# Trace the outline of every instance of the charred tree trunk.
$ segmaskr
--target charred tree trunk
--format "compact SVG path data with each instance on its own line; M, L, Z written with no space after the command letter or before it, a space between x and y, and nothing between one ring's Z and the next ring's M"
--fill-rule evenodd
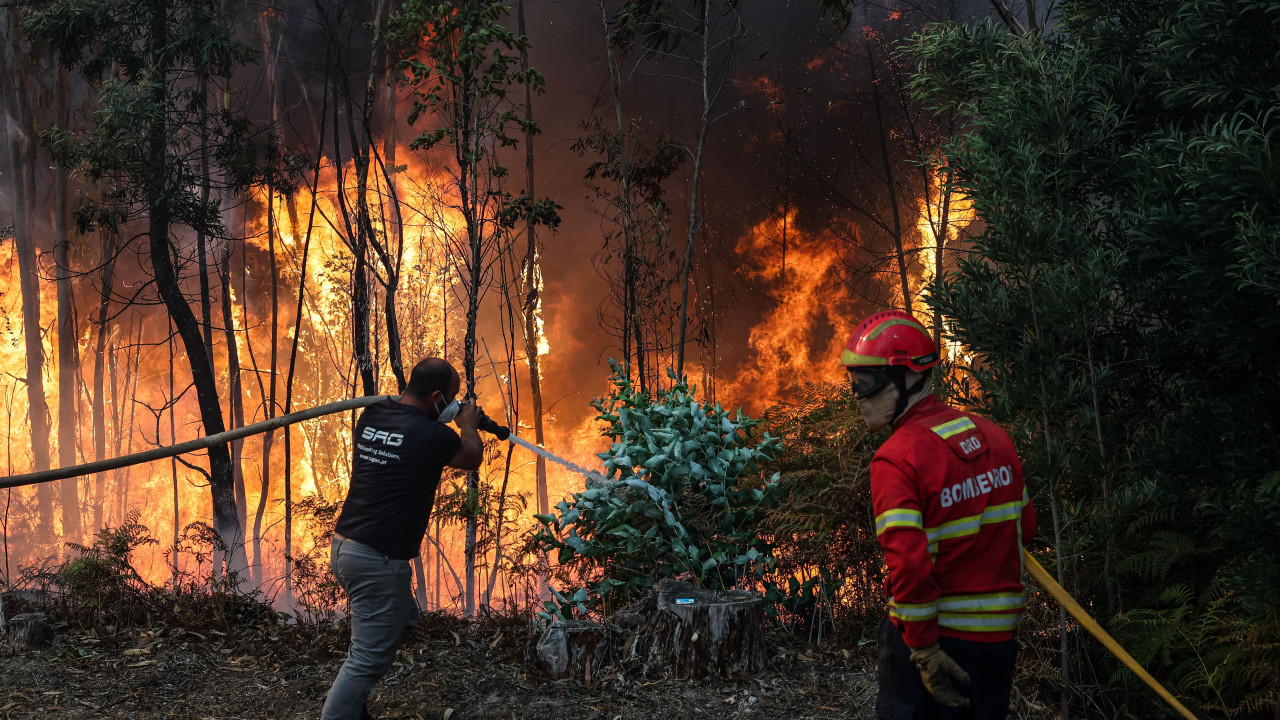
M687 339L689 295L691 282L693 254L696 237L701 232L705 217L700 201L702 167L711 120L711 110L724 84L723 75L713 84L712 75L711 0L703 0L699 5L698 29L701 54L699 58L699 79L702 102L697 144L693 154L694 167L692 173L687 239L681 274L681 297L678 328L676 373L679 378L684 379L685 352ZM734 29L735 34L742 30L739 26ZM731 53L736 45L730 44Z
M196 228L198 275L199 279L201 315L206 352L211 359L214 355L211 298L207 256L207 240L204 227ZM208 95L207 80L203 79L200 81L199 98L202 119L200 133L201 203L207 206L210 198L211 188L210 159L207 138L207 109Z
M55 634L52 622L46 614L37 612L19 614L8 619L1 637L4 647L12 652L19 653L32 649L42 649L51 645Z
M532 660L541 672L552 678L563 679L576 679L588 685L594 678L604 677L613 666L613 649L608 630L599 624L583 621L570 621L551 625L538 638L532 650Z
M170 458L172 491L172 507L173 519L171 552L172 558L172 578L175 592L177 591L179 580L178 554L180 519L180 507L177 462L177 456ZM174 351L172 325L170 323L170 332L167 344L169 365L168 380L168 397L170 425L170 444L176 444L176 404L174 377ZM157 441L159 440L158 421L157 423Z
M765 661L764 612L763 600L758 594L736 590L717 592L702 590L687 582L665 580L643 601L628 613L617 613L612 624L621 629L640 620L620 646L618 657L620 663L639 662L643 676L697 679L709 676L739 678L754 675L763 669Z
M543 671L555 677L589 680L612 667L647 678L701 679L706 677L743 678L760 673L765 667L764 608L762 596L742 590L707 591L687 582L664 579L640 601L615 613L603 627L588 623L566 623L548 628L537 643L535 660Z
M149 212L148 225L149 255L158 291L183 342L196 391L204 431L207 436L225 431L217 385L211 358L206 354L200 323L192 311L182 290L170 235L170 194L167 186L168 140L167 118L159 111L148 129L148 159L146 197ZM241 572L246 567L242 528L237 519L232 468L229 447L222 445L209 448L210 482L214 527L231 555L225 560L227 571ZM152 60L160 76L167 76L169 60L164 50L168 43L167 4L162 0L153 3L151 24ZM152 98L156 108L167 108L170 104L164 84L157 84Z

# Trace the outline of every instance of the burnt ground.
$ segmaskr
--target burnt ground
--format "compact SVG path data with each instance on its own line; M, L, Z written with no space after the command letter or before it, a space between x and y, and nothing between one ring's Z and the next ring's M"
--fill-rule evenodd
M611 674L586 685L576 681L547 681L532 673L522 659L531 630L521 623L495 620L471 623L447 616L427 616L402 650L396 664L371 695L369 708L377 718L470 719L549 718L568 720L646 720L663 718L872 719L875 694L874 641L843 649L811 645L783 632L770 634L771 658L766 672L749 681L629 681ZM251 626L201 632L171 625L74 630L63 621L50 648L0 655L0 718L118 718L267 719L318 718L324 695L346 653L345 626ZM1017 694L1014 717L1045 718L1043 707Z

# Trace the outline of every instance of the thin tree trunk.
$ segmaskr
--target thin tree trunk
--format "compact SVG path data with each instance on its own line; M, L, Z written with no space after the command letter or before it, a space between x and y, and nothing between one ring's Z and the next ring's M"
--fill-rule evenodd
M638 249L635 237L634 216L629 159L629 131L623 111L620 83L620 72L612 43L607 8L604 0L600 0L599 5L611 89L619 140L619 174L621 189L622 226L624 243L623 262L624 296L622 302L624 355L629 359L631 354L625 351L634 334L637 375L642 393L647 392L646 355L639 307L636 298L637 271L636 267Z
M119 371L118 348L114 341L108 345L106 362L108 374L108 388L110 392L110 402L113 433L113 451L118 457L122 433L120 419L124 407L119 401L120 396L119 387ZM117 502L122 494L119 490L119 479L121 470L112 471L113 486L116 491ZM103 459L105 459L105 420L104 423L104 442ZM110 523L113 518L105 517L104 522ZM105 526L100 523L100 527Z
M109 233L100 233L100 240L102 244L100 292L94 365L94 380L92 402L94 453L96 462L106 459L106 423L104 382L107 342L110 331L110 302L114 268L115 236ZM106 472L95 474L94 487L94 529L104 528L105 485Z
M510 476L512 455L515 447L514 443L508 443L504 467L504 471L495 523L494 548L494 561L489 576L484 598L484 606L491 607L492 595L497 577L500 563L502 557L501 550L501 543L504 521L505 503Z
M124 433L117 432L116 455L131 453L135 435L137 402L132 401L136 396L138 384L140 378L141 352L144 329L143 324L139 321L136 333L131 334L131 343L127 346L131 352L126 358L124 381L120 398L129 398L128 402L121 401L122 408L116 424L117 429L124 427ZM115 475L116 484L120 499L118 522L122 522L128 510L130 485L128 481L132 473L126 468ZM128 407L128 420L124 421L124 406Z
M27 74L15 67L9 102L11 126L8 130L11 160L14 166L10 172L13 192L13 232L19 267L22 317L27 376L26 381L33 471L47 470L50 466L50 429L43 382L44 359L40 315L40 288L33 228L27 210L35 205L34 168L36 161L35 147L28 134L32 125L26 121L30 116L25 81ZM38 523L36 535L38 543L49 544L55 539L53 506L54 496L52 487L43 485L37 488ZM21 37L17 22L17 11L9 10L10 37L16 39Z
M178 554L180 515L179 490L177 464L177 456L170 457L172 488L172 503L173 519L171 555L174 591L178 589L179 576L178 561ZM169 368L168 377L169 392L168 397L171 440L170 444L176 444L176 402L174 382L175 369L174 364L174 354L172 322L169 326L170 332L167 344Z
M694 164L691 188L687 240L681 276L681 298L678 331L676 376L683 381L688 317L688 299L691 280L693 255L695 239L701 228L702 221L699 202L702 164L710 121L711 102L710 84L710 29L708 25L710 5L710 0L703 0L699 8L702 50L700 61L700 83L702 102L698 139L694 157Z
M1060 658L1060 665L1063 681L1063 689L1060 695L1060 709L1064 720L1070 718L1070 663L1067 615L1066 608L1059 604ZM1054 538L1056 580L1065 587L1065 570L1062 555L1062 525L1060 515L1058 482L1051 478L1049 482L1051 516ZM1050 420L1047 411L1041 410L1046 451L1047 466L1052 467L1054 447L1050 427ZM1041 338L1041 332L1035 307L1034 290L1029 295L1036 338ZM1047 391L1041 376L1040 383L1042 393L1047 398Z
M269 272L271 276L270 348L269 352L268 385L262 395L263 419L268 420L274 418L277 406L278 334L279 299L278 290L278 272L275 245L276 225L274 188L269 184L267 189L268 197L267 229L268 241ZM261 484L252 535L254 573L258 583L265 584L261 540L262 524L271 489L272 459L275 431L263 433L261 461Z
M1107 595L1108 619L1114 617L1118 610L1118 591L1114 569L1114 560L1116 555L1115 536L1110 515L1111 485L1107 450L1103 434L1102 421L1102 412L1097 387L1097 376L1094 363L1092 329L1086 326L1086 357L1090 379L1090 390L1097 446L1102 468L1106 468L1102 476L1102 508L1106 538L1103 567L1103 577Z
M539 312L541 307L539 253L533 217L526 221L527 248L524 269L525 273L524 282L525 294L523 310L525 348L533 409L533 426L536 445L544 446L543 398L542 400L540 361L541 329L539 325ZM535 190L534 137L532 126L532 100L531 83L525 83L526 156L526 192L531 199L536 197ZM549 502L546 459L537 454L535 462L535 490L537 513L549 514ZM519 0L517 7L518 34L526 36L524 0ZM521 58L522 71L527 72L529 68L528 45L522 47ZM545 573L539 573L539 595L545 594L547 578ZM540 555L545 559L546 553Z
M55 246L54 251L56 278L58 341L59 391L58 445L60 466L69 467L76 464L77 427L76 399L79 375L78 340L75 325L69 254L70 236L69 178L64 168L53 167L53 178ZM78 487L79 477L60 481L62 512L63 542L79 542L81 538L81 522ZM67 74L65 68L59 68L57 82L57 110L59 127L67 127L70 121Z
M301 336L303 312L306 300L307 265L316 211L320 168L323 160L324 134L325 123L319 123L318 151L313 170L313 177L310 189L311 202L301 258L299 287L285 387L284 414L292 413L292 397L296 368L297 354ZM285 531L285 587L286 599L292 603L292 542L291 469L292 463L291 426L283 429L285 448L285 510L286 514ZM322 118L327 111L328 84L326 84L319 114ZM290 206L291 222L296 235L297 222L291 199Z
M913 313L913 301L909 283L906 253L904 247L898 193L893 166L889 157L888 144L889 129L884 118L883 105L879 82L879 75L872 45L868 40L865 45L868 63L871 74L871 83L879 143L885 174L886 187L889 194L892 231L905 312Z
M465 264L468 275L466 284L467 302L463 355L463 370L465 385L465 396L469 401L475 399L478 316L483 275L484 245L483 228L480 223L479 210L484 201L479 196L479 132L472 124L477 121L473 114L479 111L473 105L473 85L475 81L468 63L464 62L460 75L465 78L458 103L456 128L455 157L459 171L458 179L459 199L466 227L469 256ZM466 475L467 497L464 556L465 587L463 601L464 617L473 617L476 607L476 548L478 527L479 471L468 471Z
M206 354L200 324L183 295L170 237L170 193L167 184L167 118L160 112L148 129L148 175L147 188L149 253L157 289L182 340L189 362L205 434L217 434L225 430L218 391L211 358ZM237 518L232 465L228 446L222 445L209 448L210 484L214 528L225 544L230 555L225 561L228 572L238 573L246 569L243 532ZM154 0L151 9L151 59L157 70L157 77L167 77L169 60L164 49L168 44L167 3L163 0ZM157 83L152 99L157 108L167 108L170 104L165 84Z
M212 314L209 275L207 261L206 235L203 227L196 229L197 253L201 315L205 348L209 357L214 358ZM202 204L207 205L209 201L211 184L210 173L209 152L207 138L207 103L208 95L207 80L201 79L199 88L201 123L200 137L201 199Z
M944 268L944 253L948 239L949 229L949 217L953 192L945 179L941 190L940 215L937 225L939 230L936 236L936 245L934 261L934 282L940 282ZM935 308L933 315L933 336L935 347L941 351L942 343L943 318L941 308Z
M441 595L440 591L442 576L442 560L439 542L442 526L442 520L438 513L435 522L436 527L434 536L428 533L428 539L435 538L436 542L433 546L435 551L434 556L435 561L434 568L435 569L433 586L434 594L434 607L436 611L441 611Z
M223 330L227 356L228 378L228 406L234 427L241 427L245 425L241 369L231 293L231 272L230 268L233 246L228 238L224 247L218 268ZM243 440L236 440L229 445L233 477L233 489L236 506L236 516L243 528L247 522L247 497L244 483L243 460Z

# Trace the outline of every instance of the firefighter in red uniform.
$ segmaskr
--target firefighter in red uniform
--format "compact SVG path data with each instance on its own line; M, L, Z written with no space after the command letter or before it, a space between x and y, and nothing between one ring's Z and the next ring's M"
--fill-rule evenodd
M862 414L873 431L892 426L893 432L871 463L871 484L877 536L886 556L890 613L880 637L877 717L881 720L1004 719L1008 713L1017 648L1014 632L1024 612L1021 545L1035 533L1036 517L1025 489L1019 460L1009 436L987 419L949 407L934 396L930 379L931 368L939 362L938 352L926 329L909 313L891 310L866 317L850 339L841 361L850 373Z

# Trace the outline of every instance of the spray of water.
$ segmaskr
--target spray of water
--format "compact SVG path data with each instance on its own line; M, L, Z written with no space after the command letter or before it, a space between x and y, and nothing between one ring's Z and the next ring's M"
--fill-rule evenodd
M598 472L588 470L554 454L540 446L529 442L515 435L511 435L508 439L512 442L558 464L582 475L592 481L603 483L609 482L607 478Z

